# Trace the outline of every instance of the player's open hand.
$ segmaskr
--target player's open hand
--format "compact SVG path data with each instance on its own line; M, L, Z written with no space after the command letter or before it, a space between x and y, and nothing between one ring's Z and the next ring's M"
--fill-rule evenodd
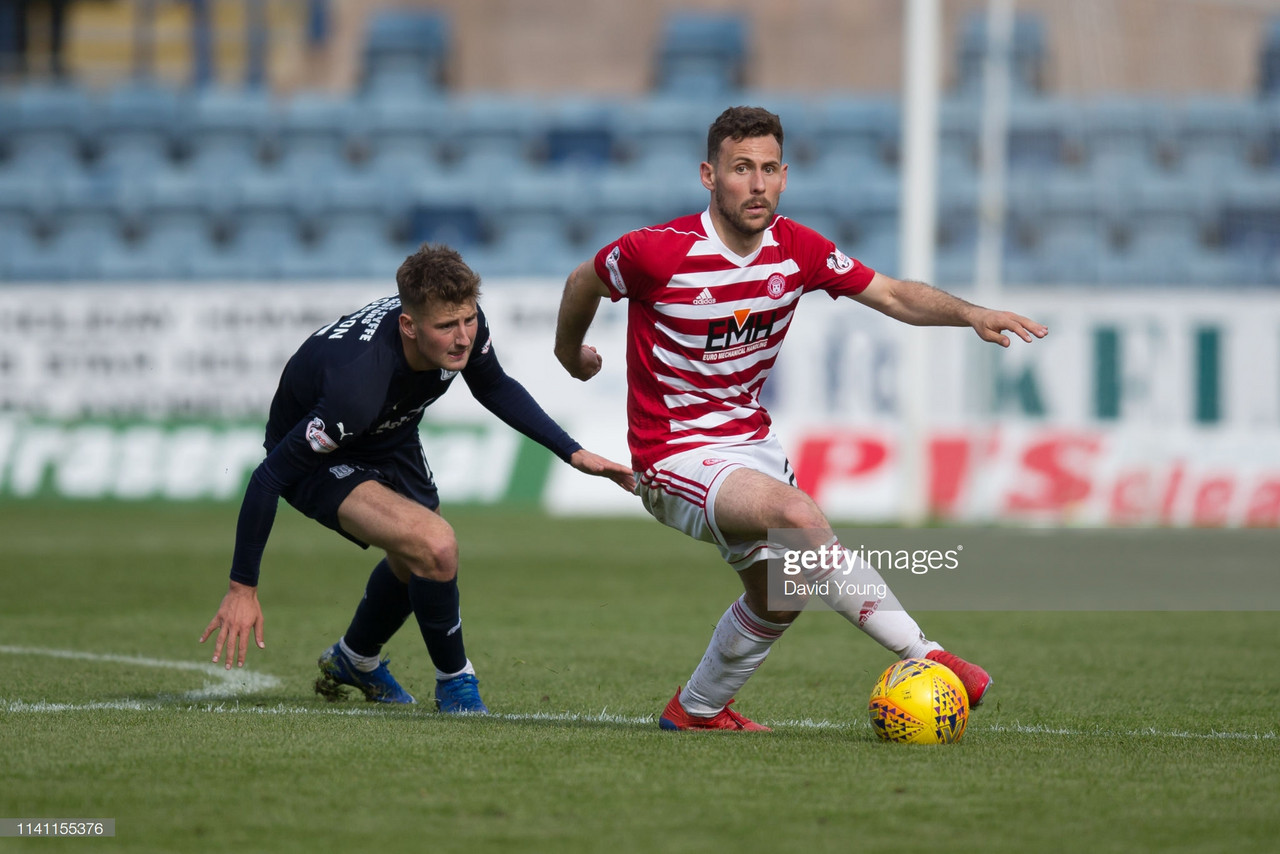
M571 457L569 461L574 468L584 473L595 476L607 477L628 492L633 492L635 485L634 473L629 466L620 464L583 449L579 449Z
M218 663L226 647L225 667L230 670L238 652L237 666L243 667L251 633L260 649L264 648L263 625L263 614L257 599L257 589L231 580L229 591L224 597L216 614L199 639L202 644L217 630L216 643L212 661Z
M602 358L595 347L588 345L582 345L579 351L577 364L570 363L566 364L566 369L574 378L585 382L598 374L602 366Z
M1006 348L1010 346L1011 340L1004 332L1013 332L1026 342L1030 343L1035 338L1043 338L1048 332L1048 327L1012 312L983 309L974 318L972 322L973 328L982 339Z

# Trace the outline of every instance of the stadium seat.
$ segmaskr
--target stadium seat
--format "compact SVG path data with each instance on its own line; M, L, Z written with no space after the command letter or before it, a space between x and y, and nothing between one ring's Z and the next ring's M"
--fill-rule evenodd
M515 173L505 185L484 198L485 213L495 224L497 248L518 258L523 256L522 267L525 273L542 273L567 274L558 266L560 261L546 262L542 256L549 254L563 255L564 251L572 249L569 239L575 209L581 206L581 202L595 193L596 182L576 173L562 174L548 170L536 171L528 170Z
M1256 280L1242 284L1258 284L1269 278L1276 262L1280 260L1280 195L1280 177L1273 174L1245 177L1239 176L1229 182L1222 202L1220 227L1224 249L1240 260L1244 272Z
M96 135L98 114L94 103L88 94L81 89L68 86L27 85L20 88L4 106L9 115L7 122L11 128L8 143L9 154L6 165L8 170L44 176L59 175L85 167L87 149Z
M727 94L744 86L747 48L747 23L742 15L729 13L692 12L672 12L664 21L658 49L656 91L691 96L713 96Z
M443 13L425 10L405 9L385 9L374 13L369 19L364 52L362 89L365 95L374 96L388 93L414 95L425 95L439 92L445 86L451 36L449 20Z
M1146 181L1121 193L1104 192L1103 196L1112 232L1122 236L1119 247L1102 258L1101 277L1106 282L1118 284L1171 284L1194 283L1193 270L1202 256L1210 251L1205 238L1215 223L1216 204L1205 186L1181 180Z
M111 174L121 181L144 179L158 172L173 168L180 144L184 142L189 128L189 101L173 90L141 82L126 85L110 90L101 101L98 141L102 151L95 167Z
M623 104L617 113L618 152L625 169L648 175L653 181L667 183L685 174L696 182L699 162L705 161L707 129L724 107L719 101L681 98L660 94Z
M279 168L297 180L321 180L326 177L352 169L351 154L353 148L363 145L368 129L363 120L366 115L354 101L315 93L300 93L285 104L280 120L279 147Z
M1143 180L1150 178L1161 170L1163 161L1172 147L1172 114L1168 105L1160 101L1115 96L1086 103L1082 117L1084 156L1090 174L1104 181L1119 177L1133 178Z
M454 125L450 140L448 157L457 160L455 170L483 182L492 180L530 164L531 148L535 140L542 112L540 105L530 99L487 94L477 94L462 100L452 114Z
M1010 80L1012 93L1015 97L1036 95L1043 92L1046 58L1044 22L1038 15L1031 13L1020 13L1015 16L1010 48L1011 52ZM963 20L957 59L956 94L966 98L980 95L983 85L983 70L987 52L986 14L982 13L971 13Z
M1011 172L1038 175L1060 169L1075 167L1082 157L1084 144L1079 126L1083 108L1078 102L1046 98L1031 100L1025 99L1011 102L1008 118L1008 134L1006 144L1007 161Z
M814 105L813 130L812 137L816 147L814 161L806 167L827 175L833 180L853 181L893 179L898 153L901 116L897 99L836 96L822 99Z
M544 127L539 134L542 158L550 165L559 169L571 168L599 169L609 167L615 159L615 111L610 102L594 99L562 98L549 106L544 117Z
M369 126L369 169L378 175L393 178L416 174L423 170L436 169L445 154L453 125L453 108L444 100L425 100L417 98L382 97L366 101Z
M188 167L201 175L215 179L256 173L263 168L263 156L275 133L278 115L268 95L259 90L204 89L192 95L189 142L190 152Z
M1222 180L1235 174L1250 171L1265 158L1268 144L1268 115L1257 103L1238 99L1200 97L1185 100L1177 106L1175 117L1175 138L1176 154L1181 171L1213 180Z
M1280 16L1275 16L1270 19L1266 32L1260 57L1259 82L1259 92L1262 97L1272 99L1280 98Z
M1011 188L1010 218L1023 220L1034 232L1030 239L1035 260L1034 281L1047 284L1093 284L1099 281L1099 258L1108 250L1107 225L1098 189L1099 182L1060 174L1037 184Z

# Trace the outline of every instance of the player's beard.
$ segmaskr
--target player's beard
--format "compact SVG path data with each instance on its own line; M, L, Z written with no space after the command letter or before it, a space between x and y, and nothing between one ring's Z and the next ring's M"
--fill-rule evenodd
M712 196L718 212L724 221L745 237L753 237L763 232L772 220L775 207L765 196L753 196L736 209L731 208L724 200L719 192L715 191ZM768 209L759 226L751 223L746 219L746 207L754 203L761 203Z

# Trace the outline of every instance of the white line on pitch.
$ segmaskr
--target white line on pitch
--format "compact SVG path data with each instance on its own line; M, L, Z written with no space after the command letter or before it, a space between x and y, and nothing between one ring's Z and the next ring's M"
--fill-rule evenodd
M27 655L105 663L123 664L153 668L199 672L214 679L202 688L182 693L181 699L194 701L231 699L275 688L281 684L281 680L271 675L236 668L231 670L209 663L156 659L147 657L94 653L80 651L0 645L0 654Z
M162 710L225 714L372 717L438 717L435 712L415 713L408 709L394 709L376 706L356 706L345 708L321 708L283 705L259 706L219 703L187 704L135 701L111 701L79 704L14 701L0 700L0 710L10 713L39 713L107 710L140 711L158 711ZM1017 724L975 725L974 731L1024 734L1093 737L1170 738L1176 739L1268 741L1276 740L1276 733L1166 731L1153 728L1122 731L1094 730ZM639 726L655 724L654 716L630 716L611 714L603 710L598 713L508 713L489 715L489 719L523 722L602 723ZM857 730L870 728L862 722L836 722L806 718L765 722L779 729Z

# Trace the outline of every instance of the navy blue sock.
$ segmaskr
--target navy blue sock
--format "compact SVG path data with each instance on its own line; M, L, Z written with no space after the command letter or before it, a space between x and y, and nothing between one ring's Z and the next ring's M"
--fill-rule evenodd
M385 558L376 565L369 578L364 595L344 636L347 646L354 652L363 656L374 656L379 654L383 646L405 622L413 609L408 587L395 576Z
M440 582L413 575L408 586L410 600L430 656L436 668L443 673L455 673L464 669L467 659L463 642L459 604L459 593L456 578L447 582Z

